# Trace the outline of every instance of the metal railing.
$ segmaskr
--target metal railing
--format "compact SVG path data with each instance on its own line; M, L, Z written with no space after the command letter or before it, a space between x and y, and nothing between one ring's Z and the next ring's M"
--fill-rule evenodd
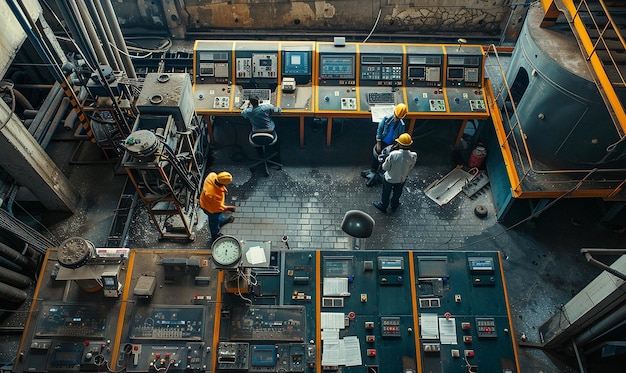
M503 157L506 164L512 189L517 198L525 192L521 186L525 180L537 175L550 176L550 184L554 190L565 191L564 196L571 195L582 189L590 189L591 182L596 190L600 184L605 193L595 197L608 197L616 195L626 186L626 181L622 176L626 170L622 168L602 168L596 167L584 169L545 169L534 160L524 132L524 125L518 113L516 104L513 98L511 87L508 81L496 46L492 44L487 50L487 56L485 62L485 68L491 71L492 79L496 79L494 71L502 81L499 88L492 88L492 83L488 82L485 86L487 90L487 100ZM609 177L611 173L621 173L620 177L616 178ZM602 173L602 178L594 177Z

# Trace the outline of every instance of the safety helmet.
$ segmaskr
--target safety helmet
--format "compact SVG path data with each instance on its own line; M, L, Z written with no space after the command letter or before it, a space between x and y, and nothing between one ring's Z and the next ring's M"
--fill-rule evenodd
M412 138L411 137L408 133L402 133L396 140L400 145L405 146L410 146L413 142Z
M229 185L232 181L232 175L228 172L224 171L219 173L218 172L216 180L221 184L224 185Z
M408 109L406 105L407 104L401 103L397 105L396 104L394 111L395 116L401 119L402 119L407 115Z

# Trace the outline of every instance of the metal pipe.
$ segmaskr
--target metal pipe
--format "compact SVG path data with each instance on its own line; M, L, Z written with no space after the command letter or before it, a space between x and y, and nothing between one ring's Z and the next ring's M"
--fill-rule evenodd
M108 20L108 22L111 27L115 41L122 54L121 58L126 70L126 73L129 78L136 79L136 73L129 54L117 19L113 8L110 0L103 0L102 2L104 10Z
M26 276L6 268L0 266L0 281L9 285L14 286L18 288L23 289L29 286L32 282L30 278Z
M107 40L112 51L114 59L119 70L126 72L116 43L113 36L111 29L105 15L102 5L100 1L96 1L90 0L94 3L97 14L106 36L106 40Z
M49 109L45 111L40 110L39 114L35 119L33 123L35 124L34 128L30 131L37 142L41 144L46 132L50 126L52 118L58 109L62 101L65 96L64 91L60 89L56 91L52 97L52 100Z
M98 61L96 59L96 55L91 42L87 37L87 33L81 19L75 16L79 13L76 4L72 4L72 1L68 1L56 0L57 5L65 22L66 27L68 28L72 36L72 41L77 44L78 51L90 67L91 68L97 68ZM60 82L63 80L56 79Z
M70 103L69 97L63 97L54 117L47 128L45 132L41 142L41 146L45 149L49 143L57 128L65 114Z
M602 249L586 249L584 248L579 251L585 256L585 258L588 262L604 270L625 281L626 281L626 274L622 273L593 258L591 252L599 254L609 255L613 255L626 254L626 250L622 250L620 249L616 250Z
M82 1L70 0L69 3L75 15L80 15L76 19L81 30L87 36L86 41L91 49L91 53L94 53L97 60L98 65L108 65L108 62L90 19L86 9ZM95 66L96 69L99 66Z
M609 314L604 316L596 323L589 327L583 332L577 335L574 339L577 344L581 346L585 346L585 345L611 328L618 322L622 321L626 315L626 304L613 311Z
M115 60L111 61L112 57L110 46L105 38L106 36L101 30L101 22L96 13L92 2L88 0L84 1L78 0L77 4L81 13L82 18L85 20L85 24L90 37L94 41L94 45L96 52L101 60L100 64L107 65L113 67Z
M21 104L23 108L29 110L33 110L34 108L30 102L23 94L13 87L13 93L17 101Z
M27 298L27 293L24 291L16 288L10 285L0 282L0 298L10 302L17 303L23 303Z
M66 117L64 121L64 129L68 130L68 131L73 129L78 115L76 111L75 110L71 110L69 114Z
M580 354L577 346L574 340L572 340L572 346L575 353L576 358L580 371L580 373L585 373L584 367L580 358Z
M22 272L23 270L23 268L16 264L1 256L0 257L0 266L10 269L14 271Z
M18 265L23 268L28 269L33 269L37 266L33 261L19 253L19 252L8 246L0 242L0 256L1 256Z

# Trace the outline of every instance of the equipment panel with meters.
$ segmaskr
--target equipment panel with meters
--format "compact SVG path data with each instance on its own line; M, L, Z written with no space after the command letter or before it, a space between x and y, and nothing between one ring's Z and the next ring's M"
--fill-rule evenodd
M311 111L313 103L312 101L313 95L313 54L315 47L314 42L285 42L281 44L281 81L279 93L279 105L284 111L293 110L298 110Z
M371 105L393 105L404 101L402 94L404 53L402 45L374 44L362 44L358 46L360 60L358 81L360 102L360 111L371 111Z
M203 111L226 111L230 110L232 76L233 50L233 42L229 41L197 41L195 45L194 64L194 89L193 96L196 110Z
M357 46L354 44L348 44L344 46L336 46L332 43L318 43L318 67L319 75L318 84L317 107L319 111L341 111L354 112L358 110L356 90L357 84Z
M426 113L440 113L442 114L446 112L446 106L442 87L444 64L444 52L442 46L428 46L408 45L406 48L407 55L406 76L406 90L407 104L409 112Z
M450 112L486 112L485 99L482 87L483 79L483 68L484 54L482 48L477 46L445 46L446 52L446 95Z
M391 106L404 102L408 107L409 119L459 117L472 119L488 117L483 88L484 51L480 45L454 45L383 43L345 43L298 41L234 41L196 41L194 59L194 99L198 113L208 115L236 115L243 109L249 96L257 95L262 103L269 103L281 107L289 115L301 115L301 145L303 141L303 116L313 114L354 117L369 117L373 112L377 115Z
M51 248L37 285L36 303L30 312L23 340L24 351L15 362L13 373L95 372L101 371L143 373L169 372L174 373L272 373L279 372L308 373L328 371L349 373L376 372L520 372L506 291L501 255L497 252L382 250L287 250L268 251L268 262L257 267L222 269L209 264L212 250L133 250L121 275L126 299L107 298L101 293L55 284L51 276L58 251ZM158 284L147 299L138 287L144 274L149 274ZM232 281L240 282L235 293L228 289Z

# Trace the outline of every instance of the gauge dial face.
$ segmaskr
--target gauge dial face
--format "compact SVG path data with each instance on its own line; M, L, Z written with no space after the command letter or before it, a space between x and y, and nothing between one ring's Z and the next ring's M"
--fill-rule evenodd
M237 263L241 259L242 253L242 248L241 244L235 237L229 236L220 236L212 245L212 257L215 263L222 266L231 266Z

